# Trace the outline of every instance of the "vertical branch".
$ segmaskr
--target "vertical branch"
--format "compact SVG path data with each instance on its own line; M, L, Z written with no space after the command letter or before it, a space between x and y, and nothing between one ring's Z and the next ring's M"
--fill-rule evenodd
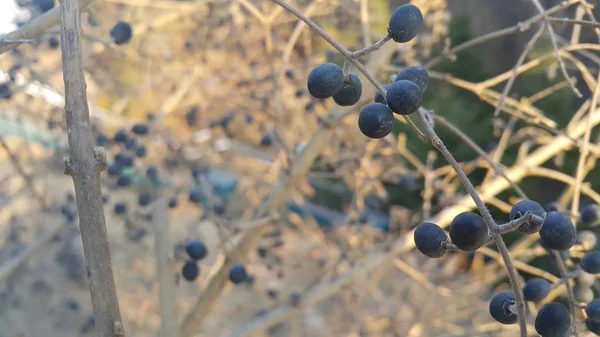
M71 176L74 183L88 279L90 283L90 291L95 321L96 337L124 336L123 329L113 273L102 199L100 180L100 172L107 165L103 148L95 149L92 136L83 67L81 44L81 21L79 0L63 0L60 7L62 20L61 31L61 44L63 68L63 76L65 87L65 108L70 157L65 160L65 173Z
M175 288L175 279L174 262L171 253L171 242L169 234L169 217L166 202L163 198L159 198L154 202L152 219L153 223L157 272L157 279L159 287L159 302L161 321L159 337L176 337Z

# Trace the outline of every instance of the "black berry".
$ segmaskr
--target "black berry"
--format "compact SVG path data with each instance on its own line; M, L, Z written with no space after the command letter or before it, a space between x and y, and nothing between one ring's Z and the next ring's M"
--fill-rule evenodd
M5 84L0 84L0 98L2 99L9 100L12 96L12 91L8 84L4 83Z
M585 310L587 315L589 319L593 321L600 322L600 299L595 299L588 303Z
M169 199L168 206L170 208L176 208L178 204L177 199L176 197L171 197L173 198Z
M511 210L510 215L510 221L515 220L530 212L534 215L542 217L545 212L544 208L538 203L534 201L530 200L521 200L514 205ZM540 230L540 226L533 222L526 222L518 228L519 231L524 233L531 234L535 233Z
M190 258L191 258L195 260L202 260L207 255L208 251L206 246L203 241L199 240L190 240L186 245L185 249Z
M337 64L331 63L324 63L313 69L309 74L307 80L307 87L310 94L316 98L323 99L331 97L343 88L345 76L343 70Z
M413 82L406 80L400 80L393 83L392 84L387 91L386 96L386 100L388 105L393 112L403 115L408 115L417 111L420 106L422 97L420 88Z
M48 39L48 44L51 49L55 49L59 47L59 41L56 37L52 37Z
M586 272L592 274L599 274L600 272L600 251L592 251L594 252L589 252L584 255L580 262L582 269Z
M229 276L231 282L235 284L239 284L245 281L247 277L247 272L245 268L242 264L238 264L234 266L231 268Z
M132 30L131 26L127 23L122 21L118 21L113 27L110 31L110 35L115 44L120 45L124 44L130 41L132 37Z
M539 311L535 320L535 328L538 334L539 334L543 337L565 337L570 328L571 320L568 309L560 303L556 302L552 302L543 306Z
M550 290L550 284L547 280L540 278L534 278L527 281L523 289L523 294L526 301L538 302L544 299L549 294Z
M395 81L403 80L407 80L412 82L416 84L420 89L422 96L428 88L429 77L427 72L424 68L417 66L409 66L400 71L396 77Z
M158 178L158 171L156 167L152 167L152 166L147 169L146 174L147 177L152 180L157 180Z
M448 237L445 231L437 225L429 222L426 222L419 225L414 232L414 239L416 247L420 252L429 257L434 258L439 258L444 254L445 250L443 246L443 242L447 242Z
M142 158L146 156L146 147L142 145L137 148L135 153L136 157Z
M381 92L377 91L374 98L374 101L378 103L387 104L385 97ZM391 84L387 84L383 85L383 86L387 93L392 84L390 83Z
M542 227L539 232L542 243L549 249L558 250L567 250L573 246L575 242L577 234L575 228L569 219L559 212L548 212L543 222Z
M55 5L54 0L35 0L35 4L42 12L46 12L52 9Z
M121 187L127 187L131 185L132 184L132 180L131 176L127 175L120 175L117 181L117 185Z
M418 33L423 23L423 17L421 11L415 6L411 4L406 4L397 8L391 15L388 26L388 34L395 42L404 43L413 39Z
M118 143L124 143L127 141L128 137L126 132L122 130L120 130L116 132L112 140Z
M122 202L119 202L114 205L114 213L118 215L123 215L127 213L127 206L126 204Z
M514 324L518 320L518 316L516 312L515 301L514 296L512 292L503 292L493 297L489 305L489 311L492 317L497 321L503 324Z
M394 123L394 118L391 111L387 105L380 103L370 103L361 110L358 121L360 131L366 136L370 138L377 139L385 137L392 131Z
M122 168L118 163L114 163L110 165L109 165L107 169L107 174L108 172L109 176L115 176L119 175L122 169Z
M591 204L586 206L581 210L580 215L580 220L584 223L589 225L593 225L597 223L599 218L600 211L600 207L595 204Z
M596 335L600 336L600 322L598 321L594 321L588 318L588 319L585 320L585 323L588 330Z
M341 106L351 106L357 103L361 97L362 91L362 84L360 80L357 76L353 74L349 74L349 76L345 79L344 84L342 89L332 96L335 102L335 103Z
M149 130L149 129L148 125L140 123L133 126L132 129L131 129L134 134L139 135L147 135Z
M143 206L147 206L151 201L151 197L150 193L146 192L142 192L138 197L138 204L143 207Z
M200 203L204 202L205 199L204 194L201 188L199 187L195 187L191 189L189 193L189 199L191 202L199 204Z
M459 249L467 251L473 251L479 248L487 241L488 235L488 229L483 219L477 214L470 212L464 212L455 217L450 225L449 232L452 243L456 245Z
M195 260L189 260L184 263L184 264L182 268L182 276L188 281L194 281L197 277L199 273L199 268Z

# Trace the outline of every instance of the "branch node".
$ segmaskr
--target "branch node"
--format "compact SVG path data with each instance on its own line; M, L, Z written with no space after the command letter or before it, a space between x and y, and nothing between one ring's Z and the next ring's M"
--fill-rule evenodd
M66 157L63 159L64 167L64 174L67 175L72 175L73 173L73 163L70 157Z
M125 333L123 325L120 321L115 321L114 324L113 333L114 337L118 337L125 336Z
M95 147L94 150L94 157L96 161L96 166L99 171L105 170L107 166L106 151L103 147Z

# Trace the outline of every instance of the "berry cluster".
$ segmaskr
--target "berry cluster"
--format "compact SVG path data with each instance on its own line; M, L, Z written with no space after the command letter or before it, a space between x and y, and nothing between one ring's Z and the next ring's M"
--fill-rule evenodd
M581 250L589 250L595 247L597 239L593 232L583 231L578 235L574 226L566 215L554 210L548 211L537 202L530 200L521 200L511 208L509 223L498 225L495 229L500 235L514 230L527 234L539 233L540 243L544 248L565 253L571 248L576 247ZM431 258L440 258L449 250L473 251L493 241L485 222L479 215L471 212L465 212L456 216L450 225L449 235L440 227L434 223L426 222L419 225L414 232L414 240L417 250ZM600 251L589 251L582 257L576 270L569 276L574 282L574 299L580 303L588 303L586 308L587 318L585 323L590 331L600 336L600 299L593 299L592 287L596 279L594 274L600 274ZM535 321L535 330L543 337L564 337L574 323L569 311L562 303L551 302L542 306L538 312ZM490 315L497 321L503 324L515 324L518 319L514 292L502 292L493 297L489 305ZM532 278L527 280L522 290L524 301L539 303L545 300L552 289L563 283L552 284L543 278ZM596 204L585 207L579 220L584 223L595 223L597 219Z
M423 95L427 89L429 77L427 72L423 67L411 66L404 69L396 76L394 82L383 86L385 90L376 94L374 102L367 105L361 110L358 120L359 128L364 135L370 138L377 139L385 137L392 131L394 124L394 113L401 115L409 115L417 111L421 105ZM307 87L310 94L315 98L322 99L332 97L339 106L351 106L357 103L360 99L362 91L362 85L359 77L352 73L346 74L341 67L333 63L324 63L313 69L309 74L307 80ZM420 9L410 3L399 7L393 12L388 25L388 36L383 40L390 39L399 43L405 43L415 38L423 23L423 17Z

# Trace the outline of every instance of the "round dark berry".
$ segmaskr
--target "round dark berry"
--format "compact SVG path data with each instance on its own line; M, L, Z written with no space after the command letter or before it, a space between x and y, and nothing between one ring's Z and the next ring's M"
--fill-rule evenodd
M146 147L142 145L136 149L135 155L138 157L142 158L146 156Z
M285 73L285 77L290 80L293 80L294 78L294 72L291 70L286 70Z
M35 4L42 12L46 12L54 8L55 4L54 0L35 0Z
M59 46L59 41L56 37L52 37L48 40L48 44L51 49L57 49Z
M176 197L171 197L173 198L169 199L168 206L170 208L176 208L178 204L177 199Z
M397 8L391 15L388 26L388 34L395 42L404 43L413 39L418 33L423 23L423 17L419 8L411 4L406 4Z
M333 63L324 63L313 69L309 74L307 80L307 87L310 94L316 98L323 99L331 97L343 88L345 76L341 67Z
M385 137L392 131L394 123L394 118L391 111L387 105L380 103L370 103L362 109L359 115L358 123L360 131L366 136L370 138L377 139Z
M385 97L378 89L375 95L374 100L377 103L387 104ZM391 84L387 84L383 85L383 86L386 91L387 92L390 88L392 84L390 83Z
M420 89L415 83L407 80L399 80L392 84L386 94L386 100L388 105L393 112L403 115L408 115L417 111L420 106L422 97Z
M127 141L128 137L126 132L122 130L120 130L116 132L112 140L118 143L124 143Z
M117 185L121 187L127 187L131 185L132 184L132 180L131 176L127 175L120 175L117 181Z
M116 176L120 174L122 169L121 165L120 165L117 163L112 163L114 164L109 165L107 169L107 174L108 172L109 176Z
M151 201L151 197L150 193L146 192L142 192L138 197L138 204L143 207L143 206L147 206Z
M583 285L579 284L575 284L573 288L573 293L575 301L579 302L580 303L586 303L592 301L594 298L594 293L591 287L592 286Z
M576 240L577 234L575 228L569 219L561 213L557 212L548 212L543 222L542 227L539 232L540 237L542 242L547 248L555 250L567 250L573 246Z
M489 305L489 311L492 317L497 321L503 324L513 324L518 321L518 316L516 312L515 298L512 292L502 292L493 297Z
M188 109L185 115L186 124L190 127L194 127L197 125L198 119L198 107L195 106Z
M229 276L231 282L235 284L239 284L245 281L247 277L247 272L243 264L238 264L234 266L231 268Z
M205 201L204 193L200 187L195 187L191 189L189 193L189 200L194 203L199 204Z
M114 159L116 163L123 167L132 167L134 162L134 158L130 156L125 153L121 152L115 155Z
M261 146L268 146L272 145L273 142L272 137L270 133L265 133L262 137L260 143Z
M315 103L313 102L308 102L305 106L304 108L306 112L310 112L314 111Z
M549 204L544 205L544 208L546 212L550 212L552 211L559 212L560 210L560 206L558 203L554 202L547 203Z
M110 143L110 139L105 135L101 133L96 136L96 144L99 146L104 146Z
M0 98L3 99L8 100L12 98L12 91L8 84L4 83L5 84L0 84Z
M120 45L124 44L130 41L132 37L132 30L131 26L127 23L122 21L118 21L113 27L110 31L110 35L115 44Z
M147 168L146 175L149 179L153 180L157 180L158 178L158 171L156 167L152 167L152 166Z
M588 330L598 336L600 336L600 322L598 321L594 321L588 318L588 319L585 320L585 323Z
M295 93L295 97L299 98L303 96L305 94L305 90L303 89L297 89Z
M189 260L184 263L184 264L182 268L182 275L186 280L191 282L195 280L199 274L199 268L195 260Z
M577 242L581 245L584 250L590 250L594 249L597 243L597 237L595 233L591 231L582 231L578 233L577 238Z
M479 248L487 241L488 235L488 229L483 219L477 214L470 212L463 212L454 218L449 228L449 232L452 243L462 250L467 251L473 251Z
M133 150L137 148L137 145L138 143L136 138L130 138L125 141L125 145L126 149L131 150Z
M203 241L199 240L190 240L186 245L185 249L187 253L190 257L191 258L195 260L202 260L207 255L208 251L206 246Z
M592 251L594 252L589 252L584 255L580 262L582 269L586 272L592 274L599 274L600 272L600 251Z
M429 77L427 71L423 68L419 66L409 66L400 71L396 77L395 81L403 80L407 80L412 82L416 84L420 89L422 96L428 88Z
M523 294L526 301L538 302L544 299L549 294L550 290L550 284L547 280L540 278L532 278L525 283L523 290Z
M105 204L109 201L109 196L107 195L103 195L102 197L104 205Z
M345 79L344 84L342 89L336 93L333 97L335 103L341 106L351 106L357 103L361 97L362 91L362 84L360 80L357 76L353 74L349 74L349 76Z
M538 334L539 334L543 337L565 337L570 328L571 322L571 318L568 309L560 303L556 302L552 302L543 306L539 311L535 320L535 328Z
M118 215L123 215L127 213L127 206L126 204L122 202L119 202L114 205L114 213Z
M135 124L131 129L134 134L139 135L147 135L149 131L149 129L148 125L140 123L141 124Z
M436 224L428 222L424 222L417 227L414 233L414 241L417 248L422 254L432 258L438 258L445 254L443 243L448 241L448 236L444 230Z
M523 216L528 212L530 212L534 215L542 217L545 212L544 208L538 203L534 201L530 200L521 200L514 205L511 210L510 215L510 220L512 221L517 219ZM533 222L526 222L518 228L519 231L528 234L532 234L538 232L541 226Z
M599 218L600 211L600 207L595 204L591 204L586 206L581 210L580 216L580 220L584 223L589 225L593 225L597 223Z
M588 303L585 310L587 315L589 319L596 322L600 322L600 299L595 299Z

